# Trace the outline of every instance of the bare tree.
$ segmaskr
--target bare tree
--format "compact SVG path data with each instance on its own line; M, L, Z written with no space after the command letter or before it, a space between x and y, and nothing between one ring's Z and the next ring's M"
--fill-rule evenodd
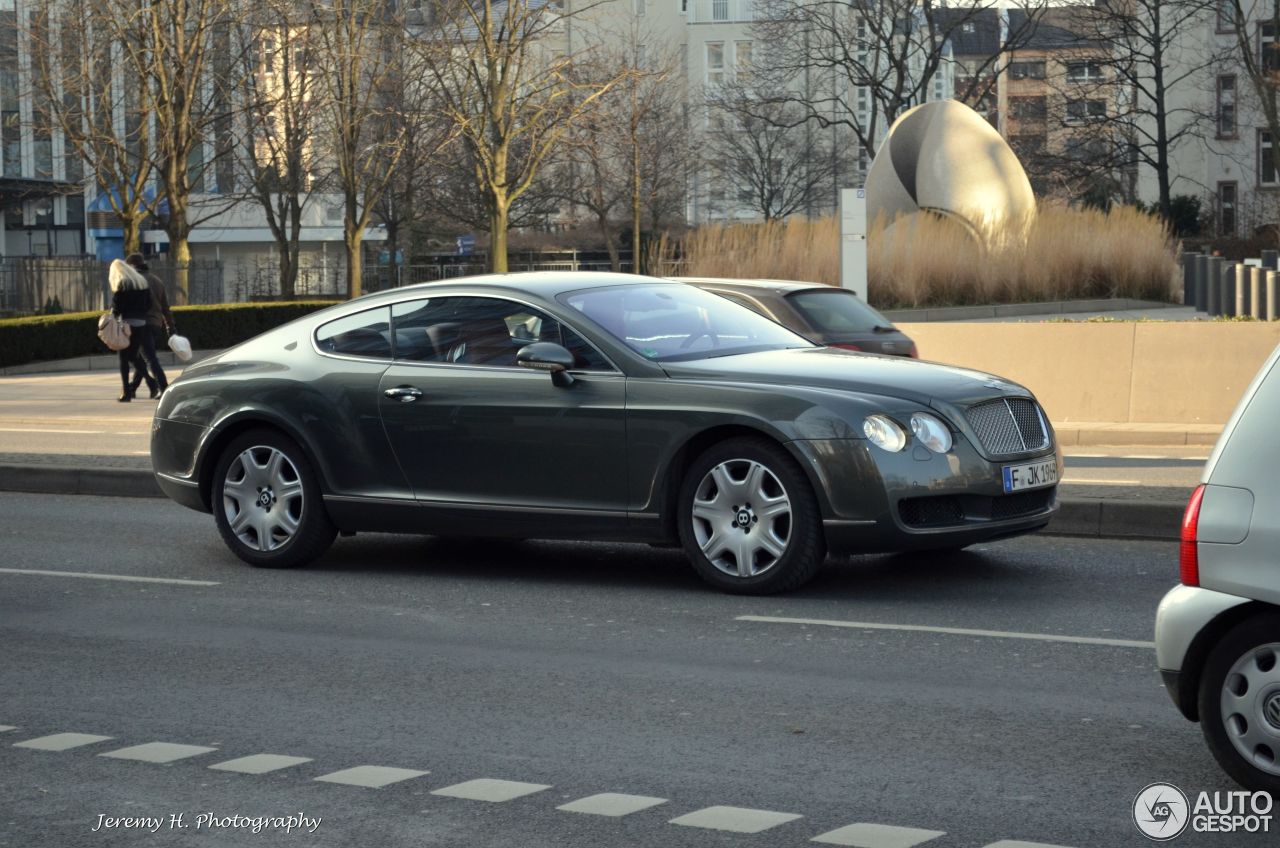
M242 173L237 181L243 196L260 207L274 239L279 259L279 286L282 297L293 297L298 277L303 214L323 169L318 141L315 136L319 128L318 113L323 103L317 58L317 36L305 11L293 0L266 0L251 10L249 25L243 33L253 48L241 51L244 107L238 126L237 164Z
M786 120L846 128L870 158L888 126L903 112L934 97L935 80L952 55L952 42L968 27L975 27L982 18L1008 8L1021 10L1020 25L1010 29L990 57L980 58L966 77L969 87L988 84L992 76L985 69L1000 66L1009 52L1020 46L1044 3L1038 0L1009 4L995 0L975 0L962 4L933 0L760 0L751 32L755 42L770 45L756 59L756 72L761 78L760 90L770 92L763 102L771 107L785 103L794 108L783 113ZM974 91L957 91L960 100L973 99ZM761 108L760 118L769 117Z
M1280 0L1225 0L1219 5L1220 23L1230 22L1235 34L1237 47L1229 61L1243 68L1259 112L1271 140L1271 150L1268 154L1272 168L1280 164L1280 158L1274 154L1280 142Z
M707 158L718 163L719 177L725 184L717 189L725 194L726 208L739 207L750 209L767 220L784 218L806 209L828 192L835 174L843 169L845 154L834 146L826 135L807 132L794 103L770 102L765 94L749 84L729 83L708 91L706 97L710 125L703 137Z
M564 24L585 9L572 10L541 0L432 0L428 17L433 22L416 41L443 107L442 114L456 129L470 153L475 185L485 206L490 243L490 269L498 273L508 270L507 237L512 204L529 191L547 160L582 114L627 77L625 70L594 79L576 69L590 66L588 52L571 50Z
M105 197L122 225L125 253L140 251L140 229L156 201L149 187L154 175L153 106L144 80L115 72L124 52L142 50L139 33L118 34L100 24L101 7L40 0L31 10L29 35L30 41L32 99L35 123L43 132L61 132L67 148L84 161L92 171L100 196ZM126 38L131 44L127 48L118 37Z

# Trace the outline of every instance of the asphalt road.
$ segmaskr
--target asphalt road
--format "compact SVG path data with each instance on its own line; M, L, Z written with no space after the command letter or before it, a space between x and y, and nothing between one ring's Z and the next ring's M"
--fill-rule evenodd
M944 558L868 557L835 560L802 592L775 598L733 598L704 588L675 551L618 545L474 542L371 535L342 540L312 569L278 572L251 569L225 552L209 518L162 501L0 494L0 728L0 794L0 847L208 844L210 833L194 829L196 815L321 817L314 834L219 830L218 845L504 846L797 846L855 822L889 826L847 844L977 848L1008 840L1083 848L1147 845L1130 820L1132 800L1146 784L1168 780L1188 791L1233 789L1206 751L1197 728L1176 714L1159 683L1150 641L1156 601L1176 579L1175 544L1036 538L1009 541ZM618 818L557 809L603 792L664 801ZM315 779L365 764L424 772L375 789ZM210 748L164 765L98 756L153 741ZM208 767L261 753L309 759L262 775L229 772ZM59 752L17 746L61 732L110 737ZM100 816L161 816L159 832L99 828ZM1183 835L1177 845L1272 845L1267 837ZM528 792L507 802L453 797L476 788ZM868 623L890 629L744 620L742 616ZM921 625L1006 632L1009 638L933 632ZM771 827L753 835L722 830L756 820ZM1110 640L1116 644L1048 641L1026 635ZM101 575L162 578L172 583L105 580ZM716 816L718 806L764 811ZM692 813L705 827L670 823Z

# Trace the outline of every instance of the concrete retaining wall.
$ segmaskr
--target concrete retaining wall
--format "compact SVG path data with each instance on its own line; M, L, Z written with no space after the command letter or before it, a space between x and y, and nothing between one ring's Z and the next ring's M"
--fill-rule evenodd
M986 371L1017 381L1034 391L1056 425L1078 422L1115 422L1121 424L1180 424L1219 427L1225 423L1248 384L1280 340L1280 324L1233 322L1046 323L1018 324L900 323L899 327L917 343L922 358Z

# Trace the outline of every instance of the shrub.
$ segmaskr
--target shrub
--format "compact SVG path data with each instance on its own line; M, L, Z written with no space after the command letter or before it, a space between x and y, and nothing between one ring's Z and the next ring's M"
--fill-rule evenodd
M98 311L58 315L40 316L0 320L0 368L28 363L110 353L97 337ZM317 310L333 305L332 301L297 301L299 302L232 304L173 307L174 316L179 332L191 340L193 347L206 350L226 348Z

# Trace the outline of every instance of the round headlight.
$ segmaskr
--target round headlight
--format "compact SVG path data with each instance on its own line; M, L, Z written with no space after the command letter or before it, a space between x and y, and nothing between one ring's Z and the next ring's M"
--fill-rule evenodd
M877 414L869 416L864 420L863 429L865 435L872 443L884 450L891 452L901 451L906 445L906 433L896 422L886 416Z
M910 422L912 432L919 441L930 450L940 454L947 453L953 445L952 435L948 427L941 419L926 413L917 413L912 415Z

